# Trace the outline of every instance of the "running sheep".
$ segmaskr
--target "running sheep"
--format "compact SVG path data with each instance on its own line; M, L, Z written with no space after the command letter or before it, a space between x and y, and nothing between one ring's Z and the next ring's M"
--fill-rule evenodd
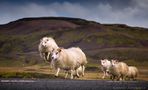
M127 64L123 62L118 62L115 60L111 60L111 64L113 64L109 67L111 68L108 68L107 72L109 73L111 77L110 78L114 80L116 79L119 80L125 80L126 76L127 76L128 70L129 69Z
M129 66L128 69L129 67L128 75L127 73L127 78L130 80L135 80L137 78L138 74L138 69L134 66Z
M83 68L85 69L85 66L82 67L81 65L79 68L77 68L78 69L73 72L73 76L75 78L77 77L77 78L80 78L77 76L77 72L78 72L79 76L83 76L82 74L83 74ZM70 72L69 71L66 72L65 78L67 78L68 74L70 74ZM68 73L67 73L68 72Z
M101 60L101 69L103 72L103 77L102 75L103 80L106 76L109 76L108 72L107 74L107 70L111 65L111 61L108 60L108 59L105 59Z
M84 72L85 68L84 67L87 63L86 57L84 53L80 48L76 47L71 47L73 48L63 49L65 48L60 48L56 49L53 51L51 56L52 62L54 66L57 70L56 74L54 75L57 76L58 76L60 69L67 70L65 71L70 71L71 77L69 78L73 79L74 73L75 70L78 77L79 77L78 69L81 65L82 67L82 74L84 77ZM67 77L66 75L65 77Z
M48 59L50 59L49 56L50 58L50 53L51 53L53 49L55 49L59 48L54 39L50 37L43 37L40 41L38 48L41 58L42 58L46 61L44 62L50 62L52 61Z

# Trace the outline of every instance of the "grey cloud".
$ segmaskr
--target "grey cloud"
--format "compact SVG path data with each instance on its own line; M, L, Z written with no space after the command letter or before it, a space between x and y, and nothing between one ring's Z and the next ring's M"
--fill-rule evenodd
M31 3L26 4L22 5L15 6L11 5L0 5L0 19L1 19L0 23L6 23L20 18L29 17L33 17L52 16L58 16L73 17L82 18L84 19L96 21L102 23L120 23L136 26L148 27L148 22L147 24L146 19L148 19L148 1L146 0L128 0L130 1L127 6L124 6L124 8L116 8L112 5L116 5L115 4L107 3L97 3L91 6L83 5L81 3L77 3L65 2L61 3L57 2L44 5L41 4ZM118 5L117 6L119 7L119 6L121 3Z

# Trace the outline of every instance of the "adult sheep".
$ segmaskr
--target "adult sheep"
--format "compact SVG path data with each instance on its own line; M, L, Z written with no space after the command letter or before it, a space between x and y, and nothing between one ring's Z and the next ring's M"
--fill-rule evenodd
M79 76L78 71L77 71L80 66L82 66L82 75L84 75L84 65L88 63L87 62L86 57L84 53L80 48L76 47L72 47L72 48L65 49L63 48L59 48L53 51L51 56L52 60L53 64L54 62L54 66L57 70L57 71L55 75L56 76L58 76L60 69L67 70L65 71L70 71L71 77L72 80L73 78L73 76L75 69L77 73L77 76Z
M130 80L135 80L137 78L138 74L138 69L134 66L129 66L128 69L129 67L128 75L127 73L127 78Z
M128 65L126 63L122 62L118 62L115 60L111 60L112 66L111 64L110 68L108 68L107 72L111 75L111 79L115 80L114 79L120 80L124 80L126 78L128 71Z
M111 65L111 61L107 60L109 59L104 59L102 60L101 61L101 69L103 72L103 77L102 75L103 80L106 76L109 76L107 72L107 70Z
M52 61L48 59L50 59L49 56L53 49L57 49L58 47L58 46L53 38L49 37L43 37L40 41L38 48L40 55L45 61L46 63L47 61L49 62Z

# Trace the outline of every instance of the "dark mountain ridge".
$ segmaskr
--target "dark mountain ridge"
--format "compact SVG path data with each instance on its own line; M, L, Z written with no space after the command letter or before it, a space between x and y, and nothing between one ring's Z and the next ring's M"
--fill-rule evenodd
M16 21L11 22L7 24L3 25L0 26L0 30L4 33L6 32L6 34L16 34L14 33L18 34L20 33L25 34L32 33L34 31L43 31L47 30L45 31L50 30L61 30L74 29L80 27L82 27L88 25L88 29L90 25L93 25L98 24L96 25L97 27L99 23L93 22L94 21L89 21L77 18L73 18L61 17L43 17L41 18L26 18L20 19Z

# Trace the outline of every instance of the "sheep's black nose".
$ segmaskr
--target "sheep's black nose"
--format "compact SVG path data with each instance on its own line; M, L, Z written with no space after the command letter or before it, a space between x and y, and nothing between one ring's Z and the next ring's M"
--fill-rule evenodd
M109 73L109 70L106 70L106 73Z
M50 58L53 59L53 57Z

